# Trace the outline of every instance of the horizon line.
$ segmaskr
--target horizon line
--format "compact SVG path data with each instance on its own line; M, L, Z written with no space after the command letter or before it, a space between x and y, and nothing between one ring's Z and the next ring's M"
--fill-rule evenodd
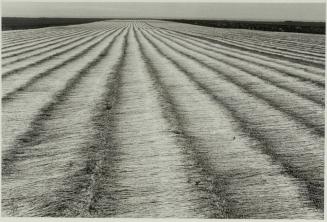
M152 17L49 17L41 16L37 17L23 16L1 16L1 18L51 18L55 19L55 18L59 19L63 18L68 19L115 19L132 19L130 20L137 19L144 19L163 20L167 19L182 20L203 20L224 21L238 21L259 22L309 22L326 23L326 20L298 20L294 19L290 20L288 19L247 19L237 18L233 19L215 18L186 18L166 17L160 17L156 18Z

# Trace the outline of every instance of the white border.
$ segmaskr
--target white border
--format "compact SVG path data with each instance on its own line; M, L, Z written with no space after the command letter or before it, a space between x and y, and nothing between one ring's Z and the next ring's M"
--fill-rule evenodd
M157 3L161 2L164 3L168 2L172 3L176 2L181 3L199 3L197 2L204 3L326 3L326 0L93 0L95 1L89 0L2 0L2 2L90 2L94 3L99 2L144 2Z
M159 222L212 222L228 221L229 222L244 221L265 221L269 222L274 221L289 221L293 222L306 221L323 221L321 220L310 220L286 219L280 220L264 219L184 219L170 218L166 219L160 218L48 218L44 217L40 218L16 217L1 217L1 214L0 215L0 221L7 222L18 222L22 221L31 222L54 222L61 221L59 222L74 221L82 221L86 222L101 221L124 222L128 221L135 222L148 222L152 221ZM325 0L93 0L95 1L89 0L0 0L0 9L2 2L90 2L94 3L99 2L140 2L165 3L169 2L172 3L176 2L181 3L244 3L325 3L325 8L327 5ZM325 203L324 214L326 219L327 212L326 205L327 193L325 189L325 199L324 197ZM326 189L326 166L327 156L325 151L325 187ZM327 122L325 112L325 127ZM325 40L325 44L327 47L327 40ZM325 55L327 55L327 49L326 47ZM327 95L325 90L325 99ZM326 63L325 65L325 73L326 71ZM325 139L327 133L325 131ZM1 207L0 208L0 213L1 213ZM1 127L0 133L2 129ZM1 72L1 65L0 70ZM326 148L326 141L325 146ZM1 176L0 181L1 183ZM1 198L1 191L0 196ZM326 7L325 10L326 13ZM1 124L1 118L0 121ZM1 157L0 160L1 163Z

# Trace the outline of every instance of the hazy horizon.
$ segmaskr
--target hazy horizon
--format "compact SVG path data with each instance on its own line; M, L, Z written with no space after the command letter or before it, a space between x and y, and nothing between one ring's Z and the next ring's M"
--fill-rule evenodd
M10 2L2 1L2 17L52 17L57 18L61 17L70 18L136 18L171 19L215 19L238 20L248 20L283 21L287 20L298 21L325 21L325 3L234 3L195 3L169 2L165 3L153 2L64 2Z

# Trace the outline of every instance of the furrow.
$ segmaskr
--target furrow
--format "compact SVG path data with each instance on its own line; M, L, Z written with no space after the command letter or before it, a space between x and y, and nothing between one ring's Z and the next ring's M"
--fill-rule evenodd
M266 68L270 71L275 71L285 76L289 76L293 78L295 78L303 82L307 82L310 81L314 84L316 84L321 87L324 87L324 77L320 72L320 74L312 72L308 72L304 71L300 68L292 68L284 66L280 66L276 61L266 61L259 58L257 59L252 56L248 55L241 55L239 51L234 51L226 49L228 48L223 48L209 47L207 42L200 42L193 39L182 37L178 35L168 34L168 36L177 39L179 39L185 43L186 42L198 47L201 49L206 50L207 53L217 56L222 56L229 57L234 59L238 59L240 62L245 61L243 62L254 64L252 65L260 66L261 69ZM288 66L294 66L290 62ZM159 32L165 35L168 33Z
M190 141L189 152L192 152L207 175L207 181L199 181L199 186L206 186L211 183L211 187L203 188L218 197L216 204L222 210L214 216L218 218L321 218L322 213L313 208L307 198L307 191L298 180L283 173L284 169L280 166L278 161L274 160L268 155L261 151L265 149L260 141L252 139L244 130L242 123L226 105L211 98L207 91L190 78L189 74L183 70L168 56L144 37L140 35L140 41L150 64L154 69L153 73L159 80L169 95L169 99L178 116L175 121L178 121L181 136Z
M244 39L238 40L234 40L228 36L227 37L223 36L221 36L221 32L210 33L208 32L203 32L203 29L197 30L190 28L190 29L186 30L186 32L194 34L208 37L227 44L234 45L241 48L253 50L262 53L270 54L274 56L283 56L284 58L293 59L301 61L306 62L317 64L322 63L324 64L324 59L318 58L312 59L312 56L307 56L303 55L301 56L297 54L285 52L285 51L276 50L269 48L265 47L265 48L258 46L253 42L249 43L244 43ZM210 30L214 30L216 29L212 29Z
M30 61L32 57L33 58L46 55L46 53L53 52L51 51L61 49L74 43L93 34L93 32L89 32L83 35L79 35L78 37L70 37L66 38L63 40L47 45L47 47L41 47L38 49L34 49L28 50L23 53L19 53L15 55L12 57L5 59L2 60L2 68L12 65L15 67L20 66L18 62L27 61L25 60Z
M60 33L59 37L58 35L54 37L49 36L39 39L36 37L34 37L33 41L24 42L18 42L13 45L9 47L3 46L2 49L2 56L9 56L12 54L18 53L25 50L32 49L41 45L51 43L56 40L67 36L74 36L78 34L78 33L82 33L86 31L85 30L81 30L76 33L75 31L71 31Z
M289 46L287 47L275 46L277 45L267 43L267 39L266 41L256 39L244 40L246 38L240 36L239 38L232 39L229 35L226 39L226 37L214 36L223 40L227 40L233 43L240 43L245 46L252 47L256 48L256 49L273 53L281 53L281 52L288 56L293 57L297 57L303 59L307 59L311 60L313 58L319 60L324 60L324 53L315 53L309 52L302 50L301 51L293 48Z
M97 136L96 127L93 122L96 115L98 115L101 95L106 91L106 80L111 81L111 70L119 60L119 53L121 49L124 32L113 38L109 45L103 48L97 58L88 63L79 73L67 82L65 87L49 103L44 106L38 115L33 121L29 130L25 135L27 140L18 143L13 151L3 156L3 181L5 181L3 188L5 203L12 203L2 206L8 216L37 216L68 217L87 216L90 196L89 189L92 184L93 171L90 164L96 161L95 154L101 151L91 145ZM19 198L20 206L16 205ZM15 168L14 172L8 169Z
M176 137L176 142L181 148L181 153L183 157L185 172L187 179L187 183L190 183L194 188L195 194L193 199L196 203L196 207L194 209L197 218L203 217L206 218L227 218L226 206L223 198L215 193L217 182L211 166L206 161L206 157L200 153L196 151L196 146L192 137L186 133L182 113L178 110L174 99L168 88L161 79L158 72L151 61L147 56L146 49L141 43L139 36L135 35L142 59L145 63L147 72L148 72L150 77L154 84L158 94L158 98L161 109L165 111L162 114L169 125L170 131L174 133ZM136 29L136 34L140 31Z
M101 43L101 41L114 33L120 30L116 30L105 34L105 35L98 36L91 39L87 44L83 44L78 48L69 52L62 57L57 59L49 59L49 63L45 65L46 64L40 64L27 70L20 75L13 75L3 80L3 93L2 102L5 103L14 99L16 94L23 91L28 87L49 74L50 73L74 61L85 54L85 53L91 49L95 46Z
M102 50L120 34L124 30L122 29L117 33L106 37L99 42L94 44L91 46L77 57L68 63L53 71L46 73L26 86L23 91L18 91L16 94L14 99L9 100L4 103L2 108L3 112L3 118L2 122L5 129L2 136L2 146L3 156L9 150L15 149L11 146L18 140L22 142L33 139L33 131L29 132L25 136L19 137L29 130L32 123L36 123L43 118L42 115L38 115L38 113L44 113L55 99L59 95L65 92L71 84L73 82L80 78L81 73L84 73L87 68L102 57Z
M7 46L3 45L3 49L5 49L15 47L22 47L20 46L26 47L21 43L31 44L35 45L44 43L46 40L46 42L50 42L58 38L78 32L83 32L86 30L91 30L96 31L100 29L103 29L106 25L103 23L99 23L92 26L79 25L73 26L66 26L42 28L37 30L36 29L28 30L20 30L21 34L19 36L15 34L15 37L18 37L18 41L17 41L11 46ZM26 40L23 38L30 32L32 32L31 35L30 39ZM42 34L40 35L36 34L36 30L37 31ZM21 36L22 34L24 37ZM10 31L13 32L15 31ZM38 44L33 44L36 43ZM7 49L10 50L12 49Z
M207 56L211 59L215 60L219 63L222 63L230 65L250 74L255 76L280 88L296 94L304 98L311 100L320 105L324 106L324 89L317 88L316 86L311 83L305 82L308 79L303 80L297 80L297 76L293 77L281 72L277 70L271 69L271 67L255 62L246 59L240 58L236 55L229 53L225 53L221 51L216 51L211 48L193 41L189 41L186 39L181 38L177 36L166 35L159 31L161 37L167 38L179 45L187 48L193 51ZM324 85L323 81L320 83Z
M25 47L15 50L14 49L9 52L3 53L2 54L2 59L8 59L8 58L17 56L24 53L31 52L35 50L54 45L71 38L82 36L86 34L89 34L94 32L89 30L83 30L85 31L76 32L69 34L61 36L59 37L61 38L52 39L43 43L39 43L34 45L30 47Z
M306 74L316 74L324 77L324 69L307 66L299 63L295 63L288 61L282 60L279 58L271 58L271 57L253 53L238 49L235 49L231 47L219 44L215 42L200 36L193 36L186 33L182 33L167 29L161 29L155 28L160 31L164 30L165 32L170 34L174 36L179 36L185 39L191 39L197 42L203 43L205 45L210 45L210 48L220 52L221 51L225 53L231 52L234 56L235 54L239 57L246 58L248 61L249 59L253 62L258 62L258 64L262 63L263 64L277 70L281 72L290 73L294 75L303 72L301 71L306 71Z
M229 39L225 39L214 37L209 37L212 39L237 48L241 48L251 52L257 53L265 55L269 55L269 57L277 57L275 58L281 57L285 59L299 63L302 63L312 65L318 67L324 67L324 63L325 63L324 57L320 57L300 55L277 50L269 49L257 46L253 44L248 44L242 43L239 41L233 41Z
M272 32L266 32L251 30L230 29L216 28L203 27L191 25L186 25L189 27L185 27L185 24L181 24L181 28L185 30L193 30L205 34L238 41L243 41L251 43L259 41L258 45L259 44L271 46L274 47L283 46L287 45L288 49L295 49L302 48L305 46L316 47L314 48L320 47L324 48L324 45L319 45L319 43L323 43L325 41L318 41L324 39L319 36L323 35L311 34L300 34L294 33ZM175 23L177 26L178 28L178 23ZM168 23L163 23L166 25Z
M280 54L274 54L267 52L254 49L250 47L244 47L237 44L227 42L223 41L213 38L197 34L193 34L174 30L174 32L175 32L193 37L202 39L210 42L228 47L234 48L239 50L246 51L252 53L270 57L271 58L276 59L280 59L282 58L291 62L302 64L315 67L317 68L324 69L324 63L317 62L313 61L307 61L297 58L293 58Z
M69 46L57 51L48 53L46 56L40 56L39 58L35 58L31 60L26 60L21 63L22 64L12 66L10 67L3 67L2 70L2 77L3 79L8 77L8 76L20 74L20 72L24 71L25 73L27 68L42 64L42 66L44 66L42 63L46 62L50 60L55 61L55 58L59 57L67 52L69 52L79 47L84 45L86 42L90 42L91 41L99 36L103 35L109 31L105 30L95 34L94 36L90 36L80 40Z
M2 57L3 63L2 62L2 67L4 67L14 63L16 63L23 60L33 56L42 55L40 54L48 52L51 50L55 50L77 41L85 37L94 35L95 34L100 33L100 31L96 32L91 31L87 31L74 36L69 36L61 38L60 40L54 41L48 44L25 50L6 56Z
M269 38L269 40L256 40L256 44L257 43L262 47L267 46L271 48L276 49L280 51L287 51L298 54L302 54L308 56L317 57L321 59L324 59L325 57L323 49L318 51L310 50L310 48L304 47L301 45L296 45L294 48L294 45L287 44L283 45L276 45L276 43L271 43Z
M158 20L142 21L116 20L66 26L3 32L2 77L2 217L116 217L254 219L324 219L324 98L325 81L324 58L325 38L319 35L213 28Z
M164 119L155 86L146 70L146 66L139 52L133 31L129 33L124 62L120 72L121 78L118 101L112 109L113 118L112 127L112 143L116 146L115 150L120 154L114 162L114 174L117 176L113 185L109 176L102 176L99 184L96 201L93 207L95 212L101 212L100 216L104 216L131 217L196 217L194 210L197 204L193 199L198 199L196 192L192 192L192 185L188 184L184 169L184 164L180 149L176 143L175 134L170 131L169 125ZM112 189L119 199L115 201L114 213L111 211L112 195L106 191ZM108 171L109 167L103 170Z
M281 43L270 38L268 37L259 38L255 38L251 37L252 38L246 38L245 34L244 36L243 34L243 39L247 39L248 40L245 42L252 43L254 42L261 47L265 46L270 48L279 50L280 51L288 51L292 53L297 53L312 56L316 56L322 58L324 57L324 51L322 50L313 50L305 45L303 44L282 43ZM241 35L234 39L235 41L240 40L242 37ZM228 36L227 38L232 38L232 36Z
M2 47L2 48L4 51L8 49L8 50L12 50L7 48L14 48L23 44L31 44L35 42L41 41L41 44L43 40L49 41L59 36L60 38L62 35L66 35L66 34L71 32L72 31L67 32L63 32L63 33L59 31L59 35L58 32L53 33L51 34L55 34L54 36L50 36L46 34L45 36L38 36L34 34L34 36L30 36L29 38L23 38L22 35L26 36L26 30L21 30L21 32L25 32L20 35L18 35L16 39L13 39L7 40L7 42L3 42ZM3 34L6 32L2 32L2 38L4 38ZM9 42L8 41L12 42L13 40L13 43L7 43ZM16 41L14 40L19 39ZM50 40L48 39L51 38Z
M95 128L96 135L91 146L94 151L93 158L88 161L87 167L91 180L87 189L88 193L85 215L89 217L104 216L102 209L106 209L105 214L114 216L119 194L112 189L116 184L116 179L115 166L118 154L117 149L113 142L113 117L114 119L113 109L119 101L119 93L121 85L121 70L125 62L127 46L128 43L127 38L130 28L128 32L124 37L122 47L119 53L118 63L113 66L110 77L105 81L106 89L100 98L101 100L97 109L97 115L94 116L93 121ZM102 197L102 195L105 195L106 201L101 204L101 209L100 209L98 202Z
M241 88L245 92L254 96L264 101L276 109L289 115L290 117L312 129L319 135L324 135L324 122L320 120L324 119L324 108L310 101L297 96L274 86L266 83L258 78L251 75L230 65L220 64L219 60L214 60L205 56L201 55L201 51L195 54L186 49L179 46L170 41L169 44L164 39L152 36L155 41L160 41L161 47L166 47L191 60L198 62L199 65L203 66L221 78ZM175 60L183 62L182 59L175 58ZM187 67L187 63L185 63L184 67ZM169 55L173 57L173 54Z
M4 46L7 48L12 46L10 45L18 44L25 41L28 43L29 42L40 40L53 37L60 36L66 33L71 33L72 29L67 29L57 28L55 33L54 31L53 33L53 29L49 29L52 27L47 27L49 28L35 29L15 30L13 30L3 31L2 34L3 39L5 37L6 42ZM73 29L73 30L77 30L75 29Z
M264 144L262 150L273 158L281 163L286 173L302 181L306 186L309 193L309 197L318 209L323 209L323 156L324 138L311 133L307 128L280 112L274 107L244 91L232 83L220 78L214 73L200 65L196 61L191 60L187 67L179 63L173 59L161 50L158 46L153 44L151 39L151 44L168 60L182 71L195 84L217 103L222 105L233 115L236 120L242 127L244 132L248 134L257 141Z

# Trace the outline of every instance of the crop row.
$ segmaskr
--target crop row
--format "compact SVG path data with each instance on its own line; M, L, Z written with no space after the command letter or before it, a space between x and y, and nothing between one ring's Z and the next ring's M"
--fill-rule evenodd
M166 28L156 28L152 22L111 21L72 26L77 30L65 32L45 44L42 34L34 39L27 36L26 41L8 48L13 54L7 58L2 77L3 84L2 133L2 210L4 215L19 216L48 216L191 217L218 218L323 218L324 82L323 70L315 65L302 64L250 51L245 48L223 44ZM44 44L42 48L37 46L38 42ZM7 33L8 43L11 35ZM32 31L25 30L32 36Z

